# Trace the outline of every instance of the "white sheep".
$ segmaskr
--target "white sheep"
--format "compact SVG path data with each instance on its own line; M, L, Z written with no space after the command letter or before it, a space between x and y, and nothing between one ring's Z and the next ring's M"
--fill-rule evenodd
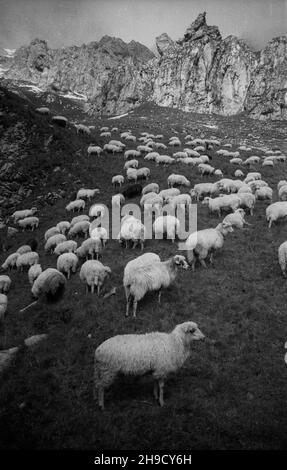
M122 147L118 146L119 145L109 144L105 144L103 148L103 150L111 153L114 155L116 153L121 153L123 151Z
M100 154L104 151L103 150L100 146L93 145L89 145L88 149L87 150L89 156L93 154L96 154L97 156L102 155Z
M68 280L69 280L71 275L71 270L74 274L76 272L78 261L78 257L73 253L63 253L58 257L57 262L57 270L67 275Z
M48 268L42 272L36 279L33 284L31 290L33 297L38 298L45 295L48 299L55 300L61 297L64 292L66 285L66 279L64 275L55 268Z
M132 279L135 271L140 267L153 263L158 262L160 261L160 257L157 254L153 253L146 253L142 255L141 255L134 259L128 262L124 270L123 284L125 291L126 297L126 301L128 300L129 290L130 289L126 289L126 286L130 285Z
M152 150L151 149L148 145L141 145L137 146L137 151L141 153L140 154L144 153L148 153Z
M127 217L122 219L120 232L118 238L120 242L124 241L126 249L128 246L128 241L133 241L133 250L139 243L143 251L146 231L144 224L139 220L132 216Z
M59 221L61 222L57 223L56 227L59 231L60 233L65 235L67 233L71 226L71 223L67 221Z
M280 180L278 183L277 188L278 192L279 190L282 186L287 185L287 180Z
M126 312L126 316L128 316L131 303L133 303L133 317L136 318L137 304L149 291L158 291L158 301L160 304L162 289L170 286L177 276L178 268L181 267L186 270L188 267L184 256L180 255L176 255L164 262L153 262L150 264L140 267L135 271L133 276L125 286L127 297Z
M66 240L56 245L54 252L55 255L58 256L64 253L71 253L76 251L77 247L77 242L76 242L72 240Z
M28 252L32 251L30 245L24 245L20 246L17 250L16 253L23 254L27 252Z
M0 293L5 294L9 292L11 286L11 282L12 282L9 276L5 275L0 275Z
M84 214L81 215L77 216L76 216L72 219L70 223L70 227L68 228L72 228L76 223L83 221L90 221L90 217L88 215Z
M111 145L117 146L120 150L122 152L126 147L126 145L120 141L118 140L110 140L109 143Z
M116 184L117 185L121 186L124 182L124 177L121 175L115 175L112 179L112 183L116 188Z
M83 211L85 207L85 201L81 199L77 199L75 200L70 202L66 207L66 211L69 212L75 212L77 209L78 213L79 211Z
M273 192L272 188L268 187L262 187L257 189L256 188L255 195L256 199L261 200L268 200L271 202L272 202Z
M205 337L198 327L196 323L189 321L176 326L171 333L154 332L143 334L130 334L114 336L103 342L95 351L94 390L94 397L98 396L98 404L101 409L104 409L104 390L112 384L118 374L131 375L140 375L151 373L154 379L154 396L162 407L164 404L163 393L164 385L164 381L170 373L177 371L192 354L192 345L193 341L204 340Z
M199 183L194 186L194 187L190 192L191 197L194 198L194 196L198 202L202 196L203 198L207 196L214 196L219 194L219 191L217 185L213 183Z
M136 182L137 180L138 175L137 174L137 169L133 168L128 168L126 172L127 179L128 181L132 181Z
M137 179L144 179L148 180L148 179L150 175L150 169L146 167L142 167L142 168L136 170L137 172Z
M78 222L71 227L68 233L68 237L70 238L83 235L87 238L88 236L90 224L90 222L86 220L85 220Z
M210 252L210 264L213 264L213 256L215 251L221 249L224 243L224 238L228 233L233 232L232 224L228 222L222 222L216 226L218 227L201 230L190 234L185 243L185 248L187 252L187 259L194 272L195 264L196 260L195 255L197 255L200 262L206 269L206 266L205 260Z
M278 191L279 200L282 201L286 201L287 199L287 184L285 185L281 185Z
M283 218L287 216L287 201L280 201L274 203L270 205L266 208L266 218L268 223L268 227L271 228L273 222L277 221L278 219Z
M202 177L205 175L212 175L214 173L215 169L215 168L210 165L204 163L200 163L198 166L198 170Z
M0 294L0 321L1 323L4 319L7 308L8 303L8 299L6 295L4 294Z
M24 267L30 266L39 262L39 256L37 252L31 252L33 251L22 254L18 257L16 261L16 267L22 271L23 271Z
M94 291L94 287L97 286L97 293L99 296L101 288L109 274L111 274L111 270L108 266L104 266L100 261L94 260L87 260L82 266L80 272L80 280L86 284L86 294L88 293L88 289L90 286L92 294Z
M125 203L125 196L124 198L123 194L119 193L120 194L113 195L112 198L112 206L120 207L121 205Z
M104 131L106 132L101 132L100 135L100 137L111 137L111 132L109 131Z
M17 220L23 219L27 217L33 216L37 211L37 209L36 207L32 207L31 209L15 211L12 215L11 217L14 219L14 223L16 223L19 221Z
M51 237L57 234L61 233L58 227L55 226L50 228L45 232L44 237L45 241L46 241Z
M42 273L42 269L41 265L37 263L31 266L30 267L28 271L28 277L30 285L32 286L35 281L40 274Z
M124 156L125 160L129 160L131 158L133 159L141 157L141 152L137 150L133 149L129 149L131 150L126 150L124 154Z
M100 193L100 190L98 189L89 189L81 188L77 193L76 199L87 199L90 201L95 195Z
M248 209L250 211L250 215L253 215L254 207L255 207L256 199L255 195L248 193L237 193L237 197L239 197L240 201L240 207Z
M188 194L181 194L179 195L178 195L170 197L167 198L167 203L173 208L174 208L178 205L183 205L187 206L191 205L191 196Z
M223 195L225 196L217 197L213 199L209 197L205 197L203 201L202 202L203 205L207 205L210 213L216 212L220 218L221 214L221 210L230 210L234 211L239 208L241 203L241 199L236 195Z
M176 235L178 232L180 228L180 223L178 219L174 216L170 215L165 215L167 216L159 216L155 221L153 225L153 229L155 234L155 238L163 238L163 235L166 234L167 238L172 240L173 243L175 240Z
M108 239L108 235L107 230L103 227L93 227L93 224L91 224L89 230L90 238L100 239L102 243L102 244L104 248Z
M198 157L198 158L200 157L200 153L194 150L195 149L184 148L184 152L186 153L188 157Z
M56 246L64 241L66 241L66 236L62 234L56 234L49 238L48 239L46 243L44 248L46 252L54 253L53 252Z
M168 165L166 164L171 164L175 162L175 159L167 155L159 155L159 156L155 158L155 163L156 161L157 165L161 164Z
M144 186L142 191L142 195L144 195L150 192L157 193L159 193L159 185L156 183L150 183L145 186Z
M158 150L167 150L167 146L164 144L160 142L156 142L155 144L155 148Z
M286 279L286 275L287 257L287 241L285 241L279 246L278 251L278 258L279 264L284 278L285 277Z
M236 178L240 178L244 177L244 174L241 170L237 169L234 174L234 175Z
M227 215L223 220L223 223L229 223L234 227L241 229L243 229L244 225L244 224L249 225L251 225L244 220L245 215L245 211L241 208L238 209L234 211L236 212Z
M77 248L76 253L78 257L83 258L85 257L87 261L89 257L90 255L93 260L95 256L97 260L102 250L102 243L100 238L87 238L89 239L85 240L79 248Z
M233 180L229 178L224 178L214 183L220 191L228 193L228 194L237 192L237 190L238 190L234 180ZM241 181L240 182L241 184Z
M20 254L16 252L17 253L13 253L8 256L5 261L1 266L3 270L7 270L9 268L10 270L16 267L16 263L17 259L20 255Z
M95 204L91 206L89 212L89 217L95 218L102 217L104 216L105 212L105 206L99 204Z
M33 231L37 228L38 228L39 222L39 218L38 218L34 216L30 216L32 217L27 217L18 221L18 226L23 229L21 230L24 231L25 229L29 229Z
M130 160L128 160L124 165L124 170L127 170L129 168L138 168L138 164L139 164L138 160L134 159Z
M190 181L188 181L186 177L182 175L174 174L170 174L167 180L168 184L169 187L173 187L175 185L180 185L189 187L190 185Z
M145 203L150 199L157 198L157 197L161 198L162 203L163 201L163 200L159 194L153 192L149 192L143 195L142 196L140 200L140 206L144 206Z
M149 152L149 154L148 152L146 156L145 154L144 160L147 161L155 161L157 160L155 159L159 157L159 153L157 152Z

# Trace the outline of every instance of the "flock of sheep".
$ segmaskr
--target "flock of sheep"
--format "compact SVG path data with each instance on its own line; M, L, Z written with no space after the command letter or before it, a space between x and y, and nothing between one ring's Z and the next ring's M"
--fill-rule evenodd
M228 150L230 143L222 144L214 135L209 139L195 139L190 135L185 136L184 146L177 136L170 137L168 145L162 144L163 135L155 135L144 132L137 138L130 130L120 134L121 140L111 140L102 147L90 143L87 150L88 158L102 158L103 152L122 155L124 159L123 174L114 175L110 183L120 191L112 196L111 206L121 208L128 199L140 197L140 208L156 214L152 229L155 238L165 237L174 242L179 234L181 221L175 216L168 213L169 209L173 211L180 206L186 209L195 202L207 207L209 213L223 218L216 227L211 227L191 233L179 246L180 252L167 260L161 260L158 254L150 252L141 255L128 262L123 271L123 284L126 300L126 317L131 310L136 318L138 303L149 291L157 291L159 303L162 291L173 283L180 268L185 271L190 267L194 271L197 260L206 268L207 259L212 265L214 253L223 247L225 237L235 229L243 229L244 225L251 225L245 220L246 212L252 217L258 201L267 201L266 218L269 228L277 221L287 215L287 180L278 182L278 201L273 203L273 189L262 179L259 171L243 171L260 164L264 167L283 162L287 159L280 151L265 151L264 157L250 156L244 160L240 156L240 152L252 152L251 148L241 145L235 153ZM104 253L109 237L106 229L92 222L104 216L106 208L100 201L101 195L99 189L80 188L77 197L66 205L66 218L47 230L42 241L46 253L57 257L56 268L50 267L43 271L35 245L23 245L8 256L2 265L2 270L27 269L32 296L37 299L43 296L54 298L65 289L67 281L79 268L79 277L87 292L96 290L99 295L107 278L112 274L112 269L98 260ZM104 390L111 384L118 373L138 375L151 371L155 380L154 395L162 407L164 380L170 372L178 370L190 354L192 341L204 339L204 335L195 323L188 321L176 326L170 334L156 332L143 335L136 334L115 336L102 343L95 351L95 393L100 407L104 409ZM214 182L202 181L192 187L190 182L184 175L172 173L167 177L167 188L160 189L159 183L146 181L153 175L149 167L138 167L141 159L147 164L151 161L158 165L168 166L177 163L189 166L192 172L196 172L201 180L215 175L218 179ZM147 229L141 220L133 215L125 215L121 220L117 241L125 246L144 249ZM36 231L39 225L36 207L29 209L16 211L11 216L18 229ZM11 281L9 275L0 275L0 320L4 321ZM210 163L212 157L207 154L211 150L234 169L234 178L225 178L222 169L213 167ZM287 240L278 248L278 258L282 273L286 277L287 257ZM101 127L100 136L109 139L113 133L119 133L118 128ZM70 213L85 211L87 204L96 198L100 200L91 205L87 214L80 214L71 218ZM183 146L181 151L173 152L172 156L158 153ZM138 148L126 150L126 145L122 140L135 144L139 140ZM89 135L87 126L77 125L77 132ZM126 180L130 184L121 192L121 187Z

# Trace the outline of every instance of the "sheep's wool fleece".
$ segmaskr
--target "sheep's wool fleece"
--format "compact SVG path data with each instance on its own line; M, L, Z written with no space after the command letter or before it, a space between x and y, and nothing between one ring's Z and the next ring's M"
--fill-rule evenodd
M134 296L137 301L143 298L147 291L151 291L158 290L162 288L168 287L175 278L175 272L174 272L168 268L172 267L168 265L167 262L161 262L150 265L147 265L138 269L136 272L134 272L133 280L130 286L130 293Z

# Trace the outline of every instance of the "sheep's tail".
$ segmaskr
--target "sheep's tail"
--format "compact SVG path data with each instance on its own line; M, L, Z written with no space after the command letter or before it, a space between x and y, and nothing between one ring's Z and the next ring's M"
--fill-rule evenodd
M56 301L60 300L63 296L65 291L66 284L66 280L65 276L61 273L60 272L58 273L54 273L46 279L42 290L43 294L45 294L48 301Z

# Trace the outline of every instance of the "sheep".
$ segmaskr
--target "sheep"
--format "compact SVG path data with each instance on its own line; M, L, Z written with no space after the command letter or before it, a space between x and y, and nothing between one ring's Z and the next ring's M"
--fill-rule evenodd
M84 210L85 206L85 201L82 199L77 199L75 200L70 202L65 208L67 212L75 212L76 210L79 212Z
M167 146L164 144L159 142L157 143L156 141L155 146L155 148L158 150L167 150Z
M34 215L37 211L37 209L36 207L32 207L31 209L15 211L12 215L11 217L14 219L14 223L16 223L21 219L25 219L23 218L34 216Z
M229 162L230 164L237 165L241 165L243 163L242 159L237 157L238 158L232 158Z
M77 248L77 242L76 242L72 240L66 240L62 242L57 244L54 250L54 253L57 257L58 256L64 253L68 253L75 252Z
M137 196L140 196L142 191L142 185L140 184L134 184L129 187L123 190L122 192L123 196L127 199L129 198L133 198Z
M10 289L11 283L12 282L9 276L5 275L0 275L0 293L4 294L8 293Z
M196 260L195 255L197 255L202 266L207 267L205 261L205 260L210 252L210 264L213 264L213 252L223 247L224 238L228 233L233 232L232 224L228 222L223 222L219 224L218 223L217 227L208 229L201 230L190 234L185 243L185 247L187 251L187 259L192 268L193 272L195 269L195 264Z
M203 205L208 205L208 208L210 213L215 212L217 212L219 218L222 210L230 210L234 211L239 208L241 203L241 199L238 196L234 195L225 195L221 197L217 197L213 199L209 197L205 197L203 201L202 202Z
M7 308L8 303L8 299L6 295L4 294L0 294L0 321L1 323L4 319Z
M204 163L200 163L198 166L198 170L202 177L206 174L207 175L212 175L214 173L215 169L215 168L210 165Z
M119 145L109 144L105 144L103 148L104 151L110 152L114 155L116 153L121 153L123 151L122 147L118 146Z
M175 138L169 141L169 145L174 147L175 146L181 146L181 141L177 138Z
M239 169L234 172L234 176L237 178L242 178L244 175L244 173L240 170Z
M119 185L121 188L121 186L124 182L124 177L121 175L115 175L112 179L112 183L116 188L116 185Z
M250 186L245 184L243 184L241 188L240 187L237 193L237 195L241 194L242 193L248 193L252 194L252 190Z
M278 259L282 274L285 279L287 277L286 275L287 257L287 241L285 241L279 246L278 251Z
M100 128L100 132L108 132L109 131L109 127L105 126L104 126Z
M71 238L78 236L82 236L83 235L87 238L89 230L90 224L90 222L86 220L84 220L78 222L71 227L68 233L68 237Z
M150 199L155 197L157 197L155 198L160 197L162 202L163 202L163 201L160 195L159 195L156 193L150 192L145 194L141 197L140 202L140 206L143 206L149 198Z
M100 190L98 189L87 189L81 188L77 193L76 199L88 199L90 202L91 198L95 197L95 195L100 193Z
M260 158L257 156L251 156L248 158L243 162L241 163L244 165L251 165L258 164L260 162Z
M86 295L88 292L88 288L91 287L91 293L94 293L94 287L97 286L97 294L99 295L102 287L105 281L109 274L111 274L111 270L108 266L104 266L100 261L96 260L87 260L82 266L80 272L80 280L86 284Z
M237 187L234 181L235 180L233 180L229 178L223 178L215 183L219 190L223 192L232 193L237 192Z
M34 282L37 278L42 272L42 268L40 264L35 264L31 266L30 267L28 271L28 279L31 286L32 286Z
M157 193L159 193L159 185L156 183L151 183L147 185L142 189L142 195L146 194L150 192Z
M258 172L249 172L244 180L244 184L245 182L246 184L250 182L250 181L259 180L261 179L261 174Z
M78 261L78 257L73 253L63 253L58 257L57 262L57 270L67 275L68 280L69 280L71 275L71 270L74 274L76 272Z
M18 226L23 229L21 230L23 231L26 229L30 229L33 231L36 229L34 228L38 228L39 222L39 218L38 218L34 216L30 216L32 217L27 217L18 221Z
M56 228L60 231L58 232L65 235L67 233L71 226L71 223L67 221L59 221L61 222L57 223Z
M47 268L37 277L32 286L31 291L34 298L46 297L47 300L57 300L62 297L65 290L66 284L66 278L61 272L54 268Z
M206 155L201 155L199 158L199 159L202 163L203 164L207 164L209 162L210 158ZM209 174L214 174L215 170L215 169L213 169L214 171L211 173Z
M49 115L50 113L50 109L47 107L38 107L40 108L36 108L35 111L40 114L43 115Z
M277 188L278 192L279 190L282 186L287 185L287 181L285 180L280 180L278 183Z
M131 150L126 150L124 154L125 161L126 160L127 160L131 158L133 159L141 157L141 152L137 150L133 149L129 149Z
M249 209L250 213L250 215L253 215L253 211L255 206L256 200L256 199L255 195L248 193L237 193L238 198L239 196L240 202L240 207Z
M100 137L111 137L111 132L109 131L104 131L106 132L101 132L100 135Z
M193 341L204 340L205 336L194 322L188 321L176 326L171 333L155 332L143 334L132 334L118 335L110 338L97 347L95 354L94 377L94 398L98 397L98 404L100 409L104 410L104 390L111 385L119 373L126 375L141 375L151 372L154 379L154 396L161 407L164 405L163 393L164 387L164 381L170 373L177 371L192 354L192 350L191 346Z
M59 127L63 127L65 128L67 127L69 122L67 118L63 116L60 116L56 115L58 116L54 116L51 118L51 122L59 126Z
M138 164L139 164L138 160L134 159L133 160L129 160L125 163L124 168L124 170L127 170L129 168L138 168Z
M94 204L96 205L91 206L89 212L89 217L95 218L102 217L103 217L105 213L105 206L98 204Z
M146 199L143 204L145 212L146 210L148 214L149 213L150 213L154 207L158 212L162 207L163 203L163 199L157 194L153 195L155 196L151 196L147 198Z
M93 227L92 223L89 230L90 238L100 239L102 243L102 244L104 248L108 239L108 235L107 230L103 227Z
M28 252L32 251L30 245L24 245L20 246L17 250L16 253L23 254L27 252Z
M168 184L169 187L173 187L175 185L180 185L189 187L190 185L190 181L186 180L188 179L182 175L174 174L170 174L167 180Z
M199 183L194 186L194 187L190 192L191 198L196 197L196 200L199 201L201 197L210 196L214 196L219 194L219 191L217 185L213 183Z
M174 208L178 205L179 205L183 204L187 206L191 204L191 196L187 194L181 194L176 196L170 197L167 199L167 203L170 204L171 207Z
M22 254L17 257L16 264L17 269L20 269L22 272L24 268L25 267L30 266L39 262L39 256L37 252L31 252L33 251Z
M76 253L78 257L83 258L85 257L87 261L89 256L89 254L93 260L95 255L97 260L99 256L99 254L102 250L102 242L100 238L87 238L89 239L85 240L79 248L77 248Z
M137 179L144 179L148 180L148 179L150 175L150 169L146 167L143 167L141 168L135 171L137 171Z
M168 239L171 239L174 244L176 233L178 233L180 227L180 223L178 219L175 217L171 215L167 215L165 216L161 216L157 218L156 219L153 225L153 229L155 234L155 238L163 238L164 233L166 233Z
M168 189L162 190L159 192L159 196L162 197L165 202L169 197L173 197L178 195L180 194L180 190L177 188L170 188Z
M158 152L149 152L149 154L148 152L146 156L145 154L144 160L149 161L156 161L156 159L160 156Z
M126 311L126 317L129 313L130 304L133 302L133 317L136 318L137 304L149 291L159 291L158 300L160 304L161 296L161 290L168 287L175 279L177 275L178 267L185 269L189 268L183 255L176 255L164 262L157 262L142 266L135 271L133 276L125 286L127 298Z
M128 241L133 241L133 248L134 250L138 243L140 244L142 251L144 247L145 234L146 230L144 225L141 222L141 221L132 216L128 216L125 220L122 220L122 224L118 238L120 242L125 241L125 247L128 248Z
M83 221L89 221L90 219L88 215L84 214L81 214L83 215L76 216L72 219L70 223L70 227L68 228L72 228L76 223Z
M44 237L45 241L46 241L51 237L57 234L61 233L58 227L52 227L50 228L45 232Z
M89 127L86 126L82 124L77 124L79 125L75 125L77 132L77 134L82 134L91 135L91 131L90 131Z
M287 201L280 201L274 203L270 205L266 208L266 218L268 223L268 227L271 228L273 222L277 221L277 220L286 216L287 216Z
M144 153L148 153L152 150L151 149L149 146L145 145L140 145L137 147L137 151L141 153L140 154Z
M200 153L194 150L188 148L184 148L184 150L183 150L187 155L187 157L200 157Z
M157 165L162 164L166 165L167 164L171 164L175 162L175 159L169 156L165 155L159 155L159 156L155 158Z
M20 254L16 252L17 253L13 253L8 256L5 261L1 266L3 270L7 270L9 268L10 270L16 267L16 263L17 259L20 255Z
M119 194L113 195L112 198L112 206L115 206L120 207L122 203L123 205L125 201L125 200L124 196L120 193Z
M160 257L157 254L153 253L146 253L142 255L141 255L134 259L128 262L124 270L123 285L125 290L126 300L127 301L128 300L129 290L125 287L131 284L130 283L133 277L134 273L138 268L148 264L154 263L160 261Z
M278 191L279 201L286 201L287 199L287 183L286 185L282 185Z
M178 160L181 159L187 158L189 156L187 151L183 150L185 151L180 151L176 152L173 154L173 158ZM188 148L187 150L189 150Z
M273 191L272 188L268 187L263 187L256 189L255 194L256 199L261 200L268 200L272 202Z
M100 156L103 151L103 150L100 146L90 145L89 146L87 150L87 152L89 156L95 154L98 156Z
M245 215L245 211L241 208L238 209L234 211L236 212L227 215L223 220L223 222L228 223L229 223L234 227L241 229L243 229L244 225L244 224L249 225L251 225L244 220Z
M126 147L126 145L120 141L118 140L110 140L108 144L112 146L115 146L119 148L119 152L122 152Z
M138 175L137 173L137 169L133 168L128 168L126 172L127 179L128 181L132 181L136 182L137 180Z
M270 160L272 159L266 158L265 158L262 163L262 167L274 167L274 161Z

